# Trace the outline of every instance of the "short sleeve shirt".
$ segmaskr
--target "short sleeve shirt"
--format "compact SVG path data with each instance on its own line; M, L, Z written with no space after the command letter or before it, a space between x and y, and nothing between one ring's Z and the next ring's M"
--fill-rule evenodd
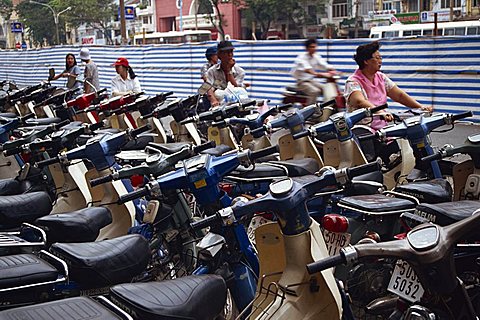
M349 77L346 82L344 92L344 96L347 102L347 108L352 111L349 105L348 101L351 94L356 91L360 91L365 98L373 104L378 106L379 105L386 103L387 97L383 95L381 88L376 84L381 84L387 94L396 84L384 74L379 72L375 75L375 79L373 83L362 81L364 79L359 79L359 74L362 71L358 70L354 74ZM366 78L363 75L362 78Z
M77 79L70 77L68 77L67 84L68 85L66 85L68 89L77 89L81 87L82 86L81 82L75 80ZM63 72L73 74L77 76L81 74L81 72L80 68L76 65L68 69L67 69Z
M313 75L304 71L311 69L316 70L321 69L325 70L334 69L326 60L318 54L309 55L306 51L295 58L294 66L291 71L292 76L299 81L303 81L310 80L314 79L314 75Z
M213 66L213 64L209 62L208 62L204 64L201 69L201 78L204 78L202 77L206 76L206 74L209 68Z
M228 84L224 72L221 68L221 64L217 64L209 68L206 74L207 80L208 83L212 84L215 89L219 89L223 90L227 88ZM232 69L232 72L238 86L243 86L245 75L245 70L235 64Z
M98 68L96 64L92 61L88 63L85 66L84 74L85 80L92 84L95 88L97 90L99 90L99 85ZM87 82L87 86L89 87L90 86Z

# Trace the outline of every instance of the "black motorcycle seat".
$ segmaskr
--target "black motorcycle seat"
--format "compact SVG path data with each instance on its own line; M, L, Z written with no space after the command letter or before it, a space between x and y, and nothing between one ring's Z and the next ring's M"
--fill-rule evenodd
M17 255L0 256L0 289L10 288L25 285L45 282L57 280L58 276L58 270L43 260L32 254L15 254Z
M135 139L129 141L125 144L122 146L121 150L125 151L130 150L144 150L148 144L152 142L153 140L153 136L140 136Z
M39 191L24 194L14 195L0 196L0 228L12 228L20 226L22 222L27 222L31 223L38 218L49 214L52 209L52 204L49 195L45 192Z
M155 143L151 142L147 145L158 150L165 154L169 155L178 152L191 144L183 142L179 143Z
M343 197L339 202L339 206L349 209L353 210L357 210L364 213L381 214L399 214L405 211L413 211L415 208L415 204L411 201L405 199L397 198L390 197L382 194L373 194L371 195L359 195L355 196Z
M214 156L220 156L227 152L228 152L232 150L232 148L226 145L222 144L218 145L216 147L207 149L201 152L203 154L208 154Z
M28 119L25 121L26 125L31 126L39 126L48 125L52 124L59 123L62 121L60 118L56 117L52 118L42 118L32 119Z
M66 261L69 269L71 279L85 285L98 287L107 286L124 282L130 282L134 276L145 270L150 257L150 251L147 240L142 236L138 234L132 234L98 242L78 243L55 243L50 247L50 251L61 259Z
M395 187L394 191L416 197L421 203L437 203L448 202L452 200L453 191L451 185L447 180L443 179L432 179L434 180L422 181L418 181L412 182L402 185Z
M376 171L369 173L352 178L352 182L345 191L345 195L351 196L358 195L375 194L379 193L379 189L383 183L383 174L379 171ZM379 186L369 183L370 182L378 182Z
M283 161L269 161L272 163L281 165L287 168L289 177L294 177L315 174L319 169L319 164L315 159L311 158L306 158L302 159L295 159Z
M423 203L418 205L415 210L415 214L423 217L428 219L432 222L441 226L445 226L461 220L471 216L473 212L480 208L480 201L476 200L461 200L461 201L438 203L434 204Z
M136 319L149 320L157 319L168 320L188 319L197 320L206 320L215 319L223 310L226 299L226 284L222 277L215 275L205 275L197 276L193 275L165 281L155 282L123 284L114 286L110 289L110 296L112 300L124 310L131 310L131 313L136 315Z
M280 167L268 164L267 162L262 164L256 164L254 168L246 168L241 165L239 166L227 176L229 177L235 177L245 179L251 179L279 177L283 177L287 176L287 172Z
M36 220L35 224L46 231L48 243L61 242L86 242L95 241L99 234L101 228L105 227L112 222L112 218L110 210L104 207L90 207L71 212L47 215Z
M21 187L21 183L17 180L13 178L8 178L10 179L0 179L0 195L11 195L18 194L22 193Z
M18 319L29 320L49 320L53 319L72 320L120 320L124 318L114 313L98 302L88 297L82 296L53 301L44 303L31 305L7 310L0 312L0 320L14 320Z

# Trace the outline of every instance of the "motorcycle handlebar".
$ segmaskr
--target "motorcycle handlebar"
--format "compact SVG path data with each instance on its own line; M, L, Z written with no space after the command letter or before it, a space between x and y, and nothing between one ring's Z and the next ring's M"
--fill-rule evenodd
M105 176L93 179L90 180L90 185L93 187L109 182L113 180L113 176L112 175L109 175Z
M206 228L211 226L215 224L219 221L221 220L221 218L220 214L216 213L216 214L207 217L195 222L190 223L191 228L194 230L198 230Z
M365 140L374 139L378 136L377 135L376 133L372 133L368 134L357 136L358 140L361 141Z
M58 130L63 127L69 124L70 122L69 120L65 120L63 121L59 122L61 123L53 124L53 126L54 130Z
M422 158L421 159L422 162L429 162L442 159L443 156L441 152L433 154Z
M130 193L123 195L120 196L117 202L119 204L123 204L130 201L149 195L149 190L146 188L139 188L139 189Z
M381 167L380 163L376 162L372 162L366 164L351 168L347 168L347 175L350 180L351 180L355 177L370 173L376 171L380 171Z
M18 148L8 149L3 151L4 156L8 157L9 156L21 153L23 149L20 147L16 147Z
M251 152L249 158L250 158L252 162L257 159L279 152L279 147L276 145L269 147L259 150Z
M469 117L472 117L473 115L472 111L468 111L453 115L452 114L451 120L454 121Z
M148 131L152 129L148 123L147 125L140 127L136 129L133 129L130 133L130 135L134 138L135 138L139 135Z
M104 125L105 125L103 121L100 121L100 122L92 124L90 124L89 123L88 128L90 131L94 131L104 127Z
M371 108L370 109L370 110L372 114L384 109L386 109L388 106L389 105L385 103L385 104Z
M267 130L266 129L265 126L261 126L261 127L255 129L250 132L253 135L258 134L263 132Z
M342 254L336 254L338 255L331 256L312 263L307 264L306 268L308 273L311 274L317 273L322 271L336 266L341 264L345 264L346 262L345 256Z
M193 148L193 152L196 154L200 153L201 152L211 148L215 148L216 146L216 145L215 141L212 140L198 146L196 146Z
M295 134L293 134L293 139L296 140L310 135L310 131L306 130L303 131Z
M21 123L25 123L26 120L34 118L36 116L35 113L30 113L24 116L19 118L19 120Z
M44 167L53 164L57 163L61 160L57 157L53 157L45 160L39 161L35 164L37 164L37 167Z

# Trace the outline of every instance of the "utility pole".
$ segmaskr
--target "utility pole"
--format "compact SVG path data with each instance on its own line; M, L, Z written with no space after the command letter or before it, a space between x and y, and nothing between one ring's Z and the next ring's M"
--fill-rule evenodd
M125 4L124 0L120 0L120 20L121 38L121 44L123 45L127 44L126 24L125 13Z
M360 0L356 0L355 5L355 20L354 37L357 38L358 38L359 26L359 8Z

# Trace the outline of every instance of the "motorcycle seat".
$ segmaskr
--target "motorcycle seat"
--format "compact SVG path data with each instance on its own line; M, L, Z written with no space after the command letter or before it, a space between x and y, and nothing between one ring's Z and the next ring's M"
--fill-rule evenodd
M150 251L147 240L142 236L138 234L132 234L98 242L76 243L55 243L49 248L50 252L66 262L69 270L71 279L83 285L98 287L106 286L131 281L133 277L144 271L150 258Z
M16 118L17 116L17 114L13 113L5 112L7 113L0 113L0 119L1 117L6 118Z
M432 179L434 180L422 181L417 181L398 186L394 188L394 191L416 197L421 203L437 203L448 202L452 200L453 191L451 185L447 180L443 179Z
M270 163L277 164L281 165L287 168L288 172L288 176L293 177L301 176L306 175L310 175L314 174L319 170L319 166L317 161L311 158L305 158L303 159L295 159L283 161L270 161Z
M281 167L267 164L266 162L262 164L256 164L254 168L246 168L242 166L239 166L227 176L229 177L227 178L235 180L235 178L246 179L252 180L262 178L275 178L288 176L288 172L287 172Z
M203 275L199 276L193 275L165 281L158 282L136 283L123 284L114 286L110 289L110 296L114 302L124 310L128 310L139 319L149 320L154 319L172 320L177 319L205 320L210 319L215 319L223 310L226 299L226 284L222 277L215 275Z
M21 183L18 180L11 178L7 179L0 179L0 195L11 195L18 194L22 193Z
M104 207L89 207L80 210L64 213L47 215L36 220L35 224L46 231L48 243L61 242L86 242L95 241L99 234L101 228L105 227L112 222L112 218L110 210Z
M122 151L135 150L144 150L148 144L152 142L153 141L153 137L152 136L148 136L144 135L146 136L140 136L135 139L129 141L124 145L123 145L121 149Z
M45 192L39 191L24 194L0 196L0 229L13 228L20 226L24 222L31 223L40 217L48 215L52 209L52 204L49 195Z
M370 195L361 195L344 197L339 201L338 205L343 208L359 212L370 215L377 215L400 214L406 211L414 211L415 207L415 203L409 200L391 197L381 194L372 194Z
M220 156L227 152L232 150L232 148L226 145L222 144L220 144L215 147L207 149L201 152L203 154L208 154L214 156Z
M182 142L180 143L155 143L151 142L147 145L149 146L156 149L161 151L163 153L169 155L180 151L185 147L189 146L191 144Z
M0 312L0 320L27 319L45 320L50 319L75 320L83 319L94 320L120 320L125 318L115 314L104 306L91 298L85 296L81 296L32 305L6 310Z
M56 117L52 118L43 118L31 119L27 119L25 122L27 126L41 126L53 124L58 123L62 121L60 118Z
M445 226L461 220L466 218L472 215L475 210L480 209L480 201L476 200L462 200L460 201L450 202L436 203L434 204L422 203L417 206L414 213L422 217L426 218L432 222L441 226Z
M0 256L0 289L12 288L24 285L53 281L57 280L58 276L58 270L45 261L32 254L18 254L14 255Z

